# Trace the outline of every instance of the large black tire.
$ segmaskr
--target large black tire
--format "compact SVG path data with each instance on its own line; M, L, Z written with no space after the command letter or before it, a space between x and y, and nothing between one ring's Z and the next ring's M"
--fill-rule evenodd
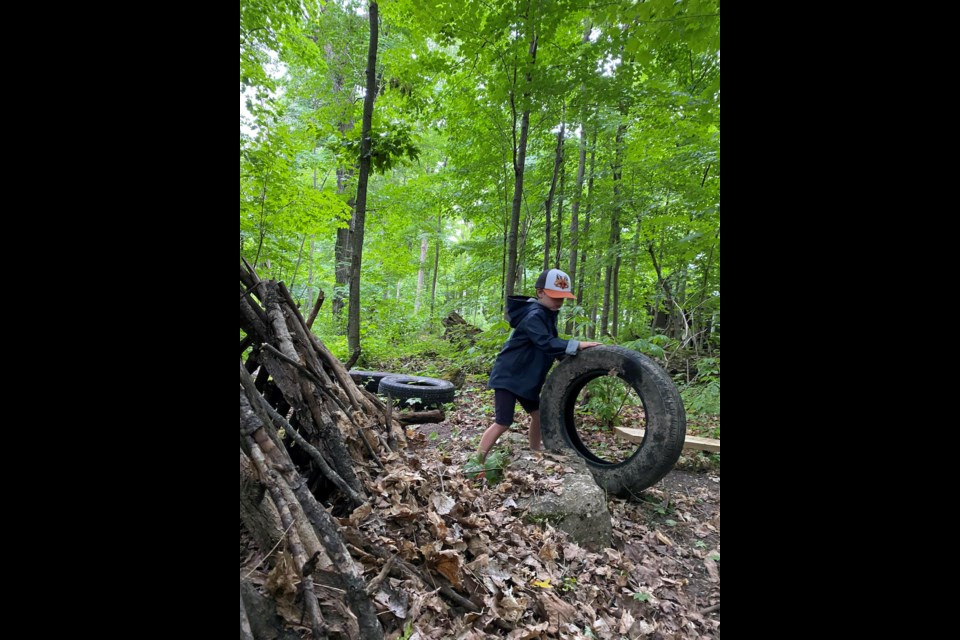
M455 386L449 381L427 377L398 375L390 375L380 380L379 391L380 395L387 395L397 399L420 398L420 403L424 405L439 404L453 401L455 396Z
M396 375L388 372L381 372L354 370L350 370L348 373L356 384L363 387L372 393L377 393L382 379L389 376Z
M609 493L623 497L631 497L656 483L673 468L683 448L686 426L685 412L678 390L666 372L648 357L632 350L614 346L599 346L582 351L558 364L549 375L541 392L541 425L544 444L549 449L572 449L585 460L599 485ZM577 432L574 415L578 394L589 381L614 372L639 394L646 416L646 435L637 450L627 459L617 463L610 463L596 456L585 446Z

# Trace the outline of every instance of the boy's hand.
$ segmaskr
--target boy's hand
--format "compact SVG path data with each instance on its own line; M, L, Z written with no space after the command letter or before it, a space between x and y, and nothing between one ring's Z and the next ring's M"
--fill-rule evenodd
M579 350L581 350L593 347L599 346L603 343L595 342L580 342L578 351Z

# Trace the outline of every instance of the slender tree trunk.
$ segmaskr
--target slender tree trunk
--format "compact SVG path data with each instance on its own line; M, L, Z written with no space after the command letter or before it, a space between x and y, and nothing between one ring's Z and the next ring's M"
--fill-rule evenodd
M679 312L676 306L672 289L669 283L663 275L660 261L657 258L654 248L654 244L652 241L647 244L647 249L649 254L657 276L658 282L665 296L666 304L671 316ZM670 324L675 324L673 318L669 318Z
M442 212L438 211L437 224L437 235L435 243L435 255L431 293L431 318L434 317L435 304L436 298L436 290L438 275L440 247L440 240L442 228Z
M260 211L259 234L258 244L253 263L255 268L260 264L259 259L266 233L266 225L265 221L266 215L266 209L265 202L267 191L267 179L264 175L260 196Z
M517 259L518 255L517 246L517 238L523 191L524 170L530 118L530 88L524 94L525 103L521 119L519 142L514 144L514 190L511 215L510 228L508 235L508 257L506 287L506 296L513 295L517 279L518 268ZM531 69L535 63L538 43L538 34L531 17L529 22L531 37L529 52ZM516 117L515 92L511 92L511 107L514 114L514 132L516 132ZM528 88L532 83L532 73L528 71L525 75Z
M370 35L366 74L367 84L363 110L359 168L353 249L351 263L347 339L348 337L348 349L351 353L360 348L360 279L367 198L367 186L371 163L371 135L373 108L377 90L376 77L376 69L378 38L378 3L371 2L369 8Z
M524 166L526 155L526 149L529 126L529 110L525 110L522 115L519 145L515 152L514 171L514 192L512 204L510 223L507 242L508 252L506 286L506 296L513 295L517 277L518 234L524 175Z
M570 250L567 268L571 281L571 286L577 287L577 304L584 307L582 280L577 279L578 274L577 267L580 237L579 222L579 211L582 195L586 161L586 134L585 125L581 124L578 166L575 188L571 208L570 235ZM573 334L574 324L571 319L566 326L566 333Z
M314 257L316 240L315 242L316 235L312 235L310 241L310 247L308 257L308 276L306 288L306 294L305 299L307 303L314 298L313 291L314 269L313 261Z
M343 293L349 286L352 257L351 253L353 241L353 230L355 222L355 211L347 227L337 229L334 253L335 257L335 285L331 308L338 334L343 335L342 311L345 304L345 297ZM347 177L342 170L338 170L338 193L343 193L347 184ZM352 211L356 200L352 196L348 203Z
M556 190L559 175L563 160L563 146L565 130L565 124L562 120L560 130L557 135L557 144L555 154L555 159L550 188L545 203L545 232L544 251L543 270L550 269L551 247L551 209Z
M589 237L592 209L595 171L596 151L598 136L598 127L594 127L591 138L590 153L590 162L587 195L587 202L583 237L586 242ZM588 336L591 340L596 338L597 309L599 273L599 267L594 272L594 283L590 296L591 300L590 311L590 324L588 332ZM585 247L581 260L581 288L577 298L582 301L584 297L584 283L586 278L587 251ZM581 304L585 304L585 299Z
M628 297L628 303L629 307L625 319L628 327L630 327L635 319L634 315L637 308L636 293L636 287L637 275L639 271L639 242L641 223L642 219L638 216L637 223L637 227L634 233L633 240L630 253L631 275Z
M499 311L502 316L505 312L506 284L508 257L508 238L511 218L510 214L512 207L510 198L511 196L509 189L509 174L506 168L506 152L503 155L503 190L504 206L502 218L502 244L500 284L500 298Z
M618 331L618 303L619 299L617 287L620 262L619 244L620 240L620 217L622 206L620 195L622 183L622 169L624 150L624 141L626 126L625 122L618 126L615 142L615 157L612 169L612 174L614 198L611 214L609 245L612 253L607 262L604 292L604 306L602 314L601 325L602 334L609 334L616 338ZM625 107L621 107L621 116L626 117ZM613 300L612 305L608 306L611 296Z
M570 251L567 269L571 282L571 287L577 287L577 303L584 308L582 278L578 281L577 264L580 240L579 223L579 212L582 196L586 164L587 110L583 108L580 115L579 153L577 174L571 208L570 237ZM581 42L585 45L589 43L589 38L592 27L591 22L587 20L584 26L584 31ZM573 321L568 321L566 328L566 333L573 333ZM585 88L581 86L581 92Z
M577 175L571 210L570 233L570 249L568 265L568 274L571 279L571 285L580 282L578 293L578 303L582 292L582 282L577 280L577 264L579 249L580 234L579 227L579 210L581 202L585 174L586 158L586 133L585 128L582 124L579 148L579 154Z
M306 244L307 235L304 234L298 253L297 259L290 282L290 288L292 294L294 291L295 283L299 269L302 259L303 252Z
M621 265L621 258L618 251L616 256L613 271L612 286L612 311L611 334L615 339L618 335L619 317L620 310L619 307L619 276Z
M710 323L712 333L712 322L708 323L705 312L704 307L708 293L709 279L710 272L712 268L714 253L716 245L712 243L708 254L704 270L701 286L700 298L697 306L700 311L700 314L704 316L705 320L701 323L704 328ZM704 343L705 348L709 350L708 343ZM719 228L716 235L719 236Z
M421 241L419 266L415 305L415 313L419 313L421 302L421 297L423 292L425 281L425 275L424 271L428 248L428 238L425 234Z
M348 289L350 276L352 233L355 227L354 212L355 199L352 195L347 202L351 211L350 220L344 228L337 228L334 252L334 270L335 284L331 306L331 311L337 333L343 336L344 328L342 313L345 302L344 292ZM348 131L353 130L354 122L350 112L352 101L352 95L346 95L343 88L344 76L341 70L343 64L335 55L332 45L328 44L324 47L328 65L332 71L332 90L335 102L343 106L337 125L341 139L345 139ZM354 175L355 166L338 166L336 170L337 194L345 194ZM345 51L342 59L349 59L349 51Z
M562 218L563 211L565 182L565 164L561 164L560 175L560 187L558 195L557 220L556 218L557 233L556 252L554 264L556 268L560 268L561 264L562 246L563 216Z

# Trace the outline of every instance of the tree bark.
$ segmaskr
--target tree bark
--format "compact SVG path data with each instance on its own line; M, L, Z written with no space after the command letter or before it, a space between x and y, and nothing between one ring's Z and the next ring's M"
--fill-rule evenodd
M555 258L554 264L556 268L560 268L561 264L562 248L563 216L563 210L565 190L565 164L561 164L560 173L560 186L557 198L557 211L556 222L557 232ZM573 286L571 281L571 287Z
M571 209L570 234L570 251L567 269L571 282L571 286L578 286L576 303L585 308L585 303L582 299L583 293L582 279L578 281L577 274L580 238L579 219L579 211L582 197L586 163L586 126L584 122L581 126L579 149L578 167ZM573 320L569 320L566 326L566 332L571 335L574 331ZM584 224L584 236L588 229L588 223Z
M435 242L435 250L431 294L431 318L434 318L436 295L436 288L438 276L440 247L440 241L442 229L442 212L438 211L437 222L437 236Z
M554 198L559 175L563 160L563 147L565 131L565 123L561 122L560 130L557 135L557 144L555 152L555 156L553 172L549 191L545 201L545 232L544 251L543 270L550 269L551 247L551 211L552 203Z
M584 296L585 290L584 283L586 279L587 248L585 246L581 258L581 267L580 286L578 294L578 300L583 307L590 309L590 322L587 334L592 341L596 336L597 302L599 298L596 284L598 280L595 274L593 290L590 295L591 305L587 304ZM588 241L590 232L596 157L596 149L598 134L598 127L594 127L592 132L590 148L590 160L584 230L583 235L584 242ZM599 275L599 268L593 272Z
M601 319L601 335L609 334L616 338L618 331L618 303L619 299L618 282L618 277L620 265L620 216L622 209L620 194L622 183L622 170L626 125L623 121L618 127L615 142L615 155L612 171L614 198L611 214L609 245L611 253L608 257L604 290L604 302ZM625 108L621 106L621 116L625 119L627 114ZM611 296L613 300L611 305Z
M367 80L363 111L358 182L349 293L348 325L347 329L348 349L351 353L360 347L360 282L367 198L367 186L371 166L372 144L371 135L373 108L377 90L376 71L378 40L378 3L371 2L369 8L370 33L366 74Z
M344 292L348 289L351 263L352 231L354 227L354 209L355 199L351 196L347 203L350 209L350 219L345 227L337 227L334 251L334 271L335 283L331 308L335 328L339 335L343 334L344 327L342 316L342 310L344 306ZM341 116L337 125L342 141L346 139L347 133L353 129L354 124L350 106L353 101L352 90L345 96L342 59L349 59L349 50L339 60L335 54L332 45L328 43L324 47L328 66L331 70L331 84L334 101L342 105ZM336 167L337 194L345 194L355 169L355 165L345 166Z
M419 267L417 283L414 314L419 313L423 291L425 286L425 265L428 249L428 239L425 234L421 240Z
M530 86L533 80L532 72L528 71L525 75L528 88L524 93L524 107L521 119L519 143L514 143L514 190L508 239L508 249L507 272L505 287L507 296L513 295L517 281L518 267L518 260L517 241L521 206L522 202L524 174L530 118L530 107L529 103L531 92ZM527 20L531 36L529 51L529 68L532 69L536 61L538 42L538 35L537 30L533 24L533 16ZM514 135L516 135L516 115L515 90L510 93L511 109L514 115Z

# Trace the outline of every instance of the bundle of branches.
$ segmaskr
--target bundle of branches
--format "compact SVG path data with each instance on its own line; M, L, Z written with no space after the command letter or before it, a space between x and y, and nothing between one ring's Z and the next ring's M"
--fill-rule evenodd
M242 331L240 373L240 485L241 545L247 534L271 570L268 578L252 577L258 567L241 574L241 639L297 637L278 625L278 612L287 624L311 629L313 637L384 638L383 620L389 620L394 628L419 610L441 611L436 594L446 599L450 613L479 615L483 605L460 594L460 552L442 548L449 533L439 514L449 514L455 503L443 491L417 474L418 457L408 452L404 429L380 399L355 385L342 363L311 333L283 283L261 280L245 261L241 266L240 326ZM423 522L403 533L387 530L382 523L400 521L411 527L417 514L424 514ZM452 480L448 492L472 495L465 479ZM514 627L490 614L485 622L506 630ZM397 604L412 594L410 610ZM361 530L358 522L372 523Z
M396 421L384 417L383 404L374 396L356 386L339 360L311 333L283 283L260 280L246 262L241 267L240 327L242 332L240 372L240 423L241 523L264 551L286 544L283 552L295 565L296 600L302 608L301 618L311 627L315 638L326 637L330 629L319 606L312 573L320 571L329 587L346 597L333 598L331 606L342 611L363 638L382 638L384 634L362 578L362 568L351 558L338 523L324 505L349 511L366 503L370 469L382 468L380 457L405 446L404 432ZM255 615L252 606L245 606L243 594L251 591L241 583L241 638L264 635L257 630L270 622ZM343 611L344 599L353 614Z

